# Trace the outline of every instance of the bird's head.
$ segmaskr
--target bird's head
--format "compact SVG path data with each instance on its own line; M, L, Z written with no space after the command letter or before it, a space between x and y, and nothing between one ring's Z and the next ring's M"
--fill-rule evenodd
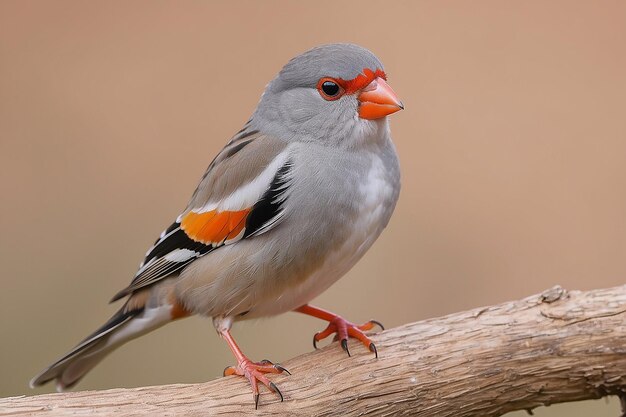
M403 105L395 93L387 83L382 63L369 50L353 44L329 44L312 49L290 60L267 87L253 117L254 122L259 130L290 140L315 141L326 143L340 143L348 140L357 132L376 132L382 126L386 129L386 116L403 109Z

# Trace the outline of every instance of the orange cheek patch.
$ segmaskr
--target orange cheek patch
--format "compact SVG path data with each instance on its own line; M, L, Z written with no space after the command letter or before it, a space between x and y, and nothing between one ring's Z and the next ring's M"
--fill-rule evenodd
M181 227L190 238L196 241L206 244L219 244L226 240L232 239L239 235L244 228L247 216L250 212L250 209L238 211L228 211L218 212L214 210L212 211L201 213L190 212L184 216L181 222Z

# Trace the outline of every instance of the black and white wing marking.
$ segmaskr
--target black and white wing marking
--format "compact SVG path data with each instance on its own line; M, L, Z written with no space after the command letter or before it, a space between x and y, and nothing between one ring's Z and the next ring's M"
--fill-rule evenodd
M288 191L291 181L292 164L287 157L278 160L280 164L278 170L274 170L269 184L264 187L256 201L251 207L236 211L220 210L219 206L212 210L202 207L196 210L192 209L182 215L166 230L161 235L154 245L147 253L135 277L129 286L116 294L111 301L117 300L137 290L151 285L180 271L195 260L225 245L232 244L242 239L248 239L266 232L279 224L284 215L284 204L288 196ZM271 165L266 169L272 169Z

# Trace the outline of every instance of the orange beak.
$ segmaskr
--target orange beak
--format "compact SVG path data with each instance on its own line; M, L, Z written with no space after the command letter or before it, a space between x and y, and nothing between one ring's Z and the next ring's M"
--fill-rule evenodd
M364 88L358 96L359 104L360 102L358 113L361 118L372 120L381 118L405 108L395 93L383 78L377 77Z

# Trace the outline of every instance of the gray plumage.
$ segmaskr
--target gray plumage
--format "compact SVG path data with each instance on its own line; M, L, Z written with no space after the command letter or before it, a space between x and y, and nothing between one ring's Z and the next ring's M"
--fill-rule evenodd
M119 294L130 296L118 314L82 344L30 381L34 387L56 378L59 390L71 386L109 352L126 341L171 321L175 305L191 313L211 317L218 331L228 330L233 321L282 313L307 303L329 287L358 261L387 225L396 204L400 187L399 166L386 117L368 120L358 116L359 102L357 94L347 94L330 102L319 95L318 83L324 76L351 81L365 70L384 70L380 61L368 50L352 44L333 44L315 48L292 59L268 85L251 119L212 162L187 206L169 233L164 233L148 253L153 255L149 279L142 275L141 269L130 286ZM217 243L196 242L183 234L185 214L251 210L245 226L260 228L248 234L246 229ZM263 226L249 220L255 209L258 218L269 218ZM155 262L181 265L177 268L166 269ZM173 244L190 244L195 246L170 250Z

